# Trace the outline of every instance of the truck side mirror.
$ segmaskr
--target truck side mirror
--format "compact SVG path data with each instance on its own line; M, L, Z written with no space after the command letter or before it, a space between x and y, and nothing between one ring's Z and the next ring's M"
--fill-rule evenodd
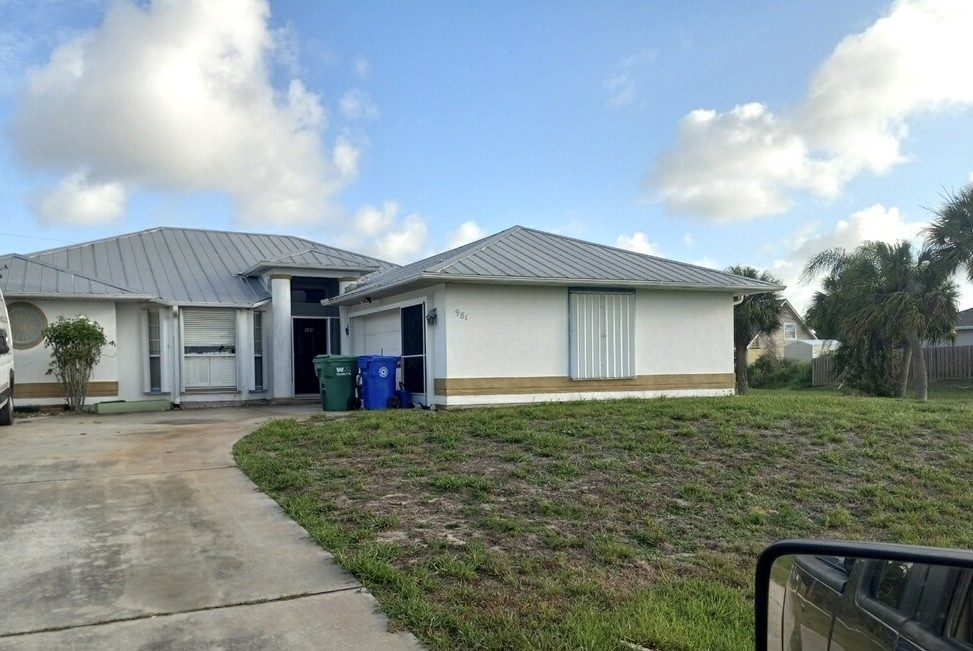
M10 352L9 336L5 329L0 329L0 354L6 354Z
M772 544L758 558L755 589L755 647L758 651L804 649L963 649L973 646L973 551L887 544L838 541L785 540Z

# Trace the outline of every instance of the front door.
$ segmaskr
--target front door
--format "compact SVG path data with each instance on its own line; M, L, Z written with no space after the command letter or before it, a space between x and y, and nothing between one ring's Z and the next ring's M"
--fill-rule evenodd
M313 362L314 356L331 353L329 349L328 324L331 319L323 318L294 318L293 323L294 361L294 391L295 395L306 394L317 394L319 390L319 382L314 370Z

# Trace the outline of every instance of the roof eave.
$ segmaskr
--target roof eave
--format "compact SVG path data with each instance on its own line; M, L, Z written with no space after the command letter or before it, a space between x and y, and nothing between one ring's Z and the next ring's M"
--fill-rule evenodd
M372 288L366 285L340 296L321 302L326 305L341 305L354 304L366 297L383 297L410 286L432 281L442 283L455 282L491 284L550 286L630 287L648 289L717 292L741 295L779 291L784 290L785 286L758 287L754 286L674 283L666 283L655 281L587 279L542 278L445 274L424 272L398 282Z

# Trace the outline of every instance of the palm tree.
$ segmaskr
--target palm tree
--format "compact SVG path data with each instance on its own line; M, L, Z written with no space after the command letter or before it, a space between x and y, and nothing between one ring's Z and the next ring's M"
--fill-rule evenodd
M973 183L969 183L957 193L946 193L945 202L939 209L933 211L936 216L925 231L928 244L936 257L946 268L951 273L963 267L969 279L973 282Z
M816 295L808 312L812 325L822 327L822 334L835 337L850 349L845 354L846 362L851 354L858 354L861 366L872 365L873 372L880 372L873 363L876 357L884 358L881 348L901 347L903 351L896 386L896 395L905 397L912 365L918 377L917 398L925 401L928 396L928 379L922 349L922 340L940 340L950 337L957 313L958 290L946 268L930 249L923 249L916 258L908 241L894 243L866 242L850 253L841 248L829 249L812 258L803 271L802 280L806 282L822 271L828 271L823 291Z
M736 387L737 393L742 395L748 392L749 385L748 381L747 350L754 338L762 334L771 334L782 326L783 301L776 291L746 295L741 302L734 307L734 356ZM758 270L750 266L732 266L725 269L729 273L778 285L780 281L769 274Z

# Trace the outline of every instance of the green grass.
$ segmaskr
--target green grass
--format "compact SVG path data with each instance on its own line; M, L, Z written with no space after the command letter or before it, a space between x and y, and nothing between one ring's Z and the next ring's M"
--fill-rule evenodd
M944 398L927 402L841 396L833 392L761 391L737 398L636 400L523 406L444 412L401 411L359 412L348 418L273 422L237 443L234 456L244 471L377 596L395 626L407 628L432 649L631 649L630 643L657 650L753 648L752 577L756 556L766 544L783 537L845 538L973 548L973 401L958 399L961 389L949 388Z

